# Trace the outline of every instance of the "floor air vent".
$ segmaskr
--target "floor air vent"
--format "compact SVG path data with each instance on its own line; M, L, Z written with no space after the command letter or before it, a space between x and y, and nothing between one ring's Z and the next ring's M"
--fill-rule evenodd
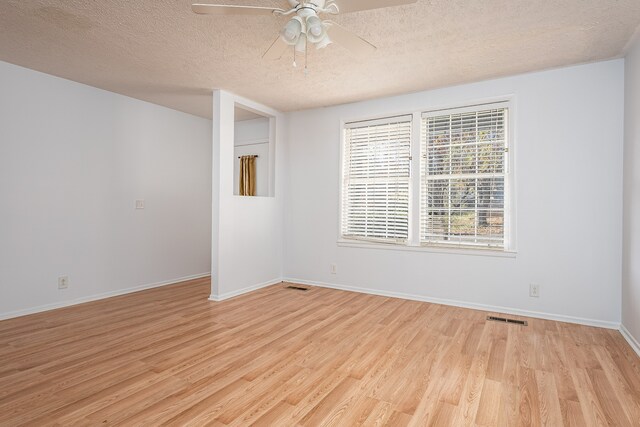
M296 286L287 286L286 289L288 289L300 291L308 291L309 288L307 288Z
M527 321L518 320L514 319L510 319L501 317L493 316L487 316L487 320L513 324L524 325L522 326L527 326Z

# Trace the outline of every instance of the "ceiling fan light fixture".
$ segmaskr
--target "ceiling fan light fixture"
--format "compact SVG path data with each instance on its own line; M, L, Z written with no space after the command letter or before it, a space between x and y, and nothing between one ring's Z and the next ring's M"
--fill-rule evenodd
M296 44L295 45L295 50L298 52L303 53L306 51L307 39L306 35L304 34L305 33L301 34Z
M299 41L304 32L305 26L301 18L297 17L294 17L286 24L281 33L282 38L284 42L290 45L295 46Z
M306 32L309 42L313 43L317 43L323 40L327 32L325 27L323 23L317 15L311 15L306 18L306 26L307 30Z
M322 49L333 43L329 36L325 32L325 34L324 38L320 41L316 43L316 49Z

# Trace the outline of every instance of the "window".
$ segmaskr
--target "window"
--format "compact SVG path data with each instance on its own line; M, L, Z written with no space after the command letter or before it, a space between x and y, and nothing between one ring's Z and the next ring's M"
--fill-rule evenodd
M410 169L411 159L411 139L412 115L368 121L349 123L345 124L343 166L342 217L341 233L344 238L382 241L387 242L406 242L408 238Z
M499 105L436 112L423 114L421 143L421 211L420 243L427 244L498 248L505 248L505 200L508 138L507 125L508 109Z
M513 256L515 235L514 231L515 207L512 203L510 161L510 101L425 112L415 112L409 115L346 123L344 127L340 236L339 245L371 247L371 243L361 241L389 243L403 249L447 251L451 249L465 249L468 254L479 254L469 249L492 249L481 253L497 256Z

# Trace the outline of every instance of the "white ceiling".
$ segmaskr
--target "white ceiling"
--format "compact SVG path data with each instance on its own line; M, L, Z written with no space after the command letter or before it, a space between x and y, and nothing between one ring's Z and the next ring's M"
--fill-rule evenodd
M287 19L268 16L219 17L194 15L189 0L3 0L0 4L0 60L16 64L205 117L211 117L211 89L221 88L284 111L331 105L526 72L619 57L640 22L640 0L420 0L413 5L348 14L336 17L336 21L378 46L377 52L364 58L353 58L343 47L335 45L309 54L310 73L306 76L291 66L291 58L285 57L278 61L266 61L260 58ZM285 6L286 0L240 0L227 3Z

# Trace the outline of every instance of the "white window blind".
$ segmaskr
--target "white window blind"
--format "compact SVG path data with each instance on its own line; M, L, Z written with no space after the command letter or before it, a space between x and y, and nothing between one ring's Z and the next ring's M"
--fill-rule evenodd
M398 242L408 240L411 127L411 116L403 116L362 122L349 123L345 124L343 167L342 216L342 238Z
M471 108L425 113L422 120L421 197L421 215L420 241L424 244L501 248L505 248L505 202L508 136L507 125L508 108L493 105Z

